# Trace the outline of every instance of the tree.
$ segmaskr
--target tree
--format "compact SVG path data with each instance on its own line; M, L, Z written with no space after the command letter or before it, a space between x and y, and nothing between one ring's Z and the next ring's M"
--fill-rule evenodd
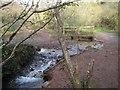
M75 79L75 73L76 71L71 61L70 55L69 54L67 50L67 49L63 35L63 26L60 14L59 9L60 8L56 8L55 11L55 15L57 20L58 26L58 34L59 42L61 46L64 56L64 57L67 67L68 70L70 75L70 81L72 82L73 88L80 88L80 86L79 79ZM78 78L77 75L76 77Z
M67 68L69 73L69 77L71 82L73 86L73 88L80 88L80 82L78 76L78 67L77 65L75 66L72 64L70 56L67 50L66 43L65 45L65 40L63 34L63 25L60 13L61 6L63 9L63 6L68 5L74 2L75 1L69 2L65 2L63 3L59 2L61 1L57 2L57 4L47 8L40 10L38 9L40 0L39 0L36 5L35 3L35 6L33 1L31 6L27 5L30 3L28 2L23 10L17 18L13 21L6 24L0 27L2 28L7 25L9 24L9 26L4 32L1 36L0 38L2 39L2 38L15 23L22 19L23 20L21 24L19 26L12 34L7 42L5 42L1 43L0 49L2 49L2 47L5 47L10 44L11 40L15 37L18 32L22 27L22 26L26 24L25 23L29 21L28 19L35 14L38 14L44 12L49 11L54 9L54 13L50 14L50 17L45 20L46 22L43 23L39 28L35 30L29 35L21 41L16 44L11 53L9 57L0 63L0 67L7 63L13 56L16 50L22 43L28 39L33 35L43 28L48 24L49 24L51 20L52 20L55 16L57 21L58 27L58 36L59 42L61 46L63 53ZM88 87L89 82L90 78L89 76L91 76L91 74L92 73L88 73L88 78L87 87ZM8 5L10 5L8 4L6 5L4 5L4 7ZM38 22L33 23L36 24ZM91 72L93 71L91 69L91 71L89 70ZM30 21L32 23L34 22ZM76 1L78 0L74 0ZM3 8L2 6L1 8Z
M4 47L8 45L16 35L18 32L29 18L36 13L40 13L48 11L54 9L58 7L63 7L61 6L68 5L68 4L73 2L75 1L69 2L65 2L59 5L54 5L48 8L42 9L44 10L38 10L40 9L37 10L40 0L39 0L35 6L33 1L32 4L28 9L29 10L26 10L28 3L25 8L18 17L18 18L14 20L14 21L9 24L11 24L5 31L1 36L0 38L2 39L2 38L10 28L10 27L16 23L16 22L24 17L25 17L25 18L21 24L10 37L8 41L4 43L3 41L3 45L2 43L1 47ZM2 65L6 63L8 60L9 62L10 57L11 59L13 54L14 54L14 50L22 43L34 34L41 29L48 24L48 22L46 22L42 27L42 28L41 27L37 30L36 30L30 35L23 40L17 44L16 45L13 50L13 51L9 57L7 58L9 59L7 59L3 62L0 64Z

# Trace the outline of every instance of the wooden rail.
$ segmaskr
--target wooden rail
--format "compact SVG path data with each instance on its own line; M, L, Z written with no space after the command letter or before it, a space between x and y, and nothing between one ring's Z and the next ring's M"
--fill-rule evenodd
M65 28L64 27L64 32L63 32L65 36L66 40L71 40L84 41L93 41L94 39L94 33L93 32L89 32L81 31L74 27L70 28L71 27L67 28L69 27Z

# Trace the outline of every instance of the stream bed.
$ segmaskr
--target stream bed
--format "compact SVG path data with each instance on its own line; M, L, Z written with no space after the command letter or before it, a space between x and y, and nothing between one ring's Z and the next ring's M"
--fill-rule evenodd
M9 82L7 84L5 88L19 88L17 89L24 88L42 88L42 84L44 83L43 75L42 77L44 71L54 67L63 57L63 55L62 50L53 49L49 49L41 48L41 50L40 51L36 51L35 57L31 65L26 66L26 68L24 68L22 74L17 76L14 78ZM83 53L86 49L84 45L80 44L76 44L72 45L69 45L67 48L68 51L71 57L72 56L78 54L79 54Z

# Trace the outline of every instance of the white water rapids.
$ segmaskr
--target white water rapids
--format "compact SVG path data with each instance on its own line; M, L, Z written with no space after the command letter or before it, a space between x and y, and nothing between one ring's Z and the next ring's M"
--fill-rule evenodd
M23 70L23 74L16 77L16 78L9 82L9 88L41 88L44 81L42 76L43 72L44 71L49 69L55 66L63 56L62 50L51 49L47 49L41 48L41 51L36 51L35 58L32 63L32 64L27 67ZM80 44L76 44L74 45L69 45L67 48L70 55L70 56L82 53L86 50L85 46Z

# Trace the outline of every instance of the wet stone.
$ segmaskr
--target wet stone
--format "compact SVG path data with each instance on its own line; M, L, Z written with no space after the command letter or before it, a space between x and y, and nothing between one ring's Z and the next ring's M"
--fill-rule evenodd
M51 51L54 52L55 52L55 50Z
M45 79L45 78L46 77L42 76L44 71L46 71L50 69L56 65L60 60L61 58L62 60L63 56L62 50L58 49L47 49L41 48L40 50L36 51L35 55L35 59L31 65L30 64L30 68L29 66L26 71L30 71L29 72L25 72L27 73L23 76L18 76L21 78L17 78L16 77L15 82L17 82L16 84L11 83L12 86L13 84L13 88L17 83L18 89L20 85L20 87L22 87L24 87L24 84L23 85L23 86L20 84L23 83L27 83L29 85L27 86L31 85L30 87L34 87L34 84L37 88L36 84L37 85L40 87L42 87L43 82L42 78L43 80L43 78ZM74 45L70 45L67 47L68 53L69 51L70 56L82 53L86 50L85 46L83 45L78 44L78 45L76 44ZM101 45L97 45L99 46L100 49L101 47ZM47 79L48 77L47 75L46 79ZM45 88L47 85L49 84L45 85ZM44 80L46 81L48 80L46 80ZM42 84L40 84L41 82Z
M30 71L34 71L34 69L32 68L30 68Z
M38 72L34 70L35 71L31 71L28 75L28 77L35 77Z

